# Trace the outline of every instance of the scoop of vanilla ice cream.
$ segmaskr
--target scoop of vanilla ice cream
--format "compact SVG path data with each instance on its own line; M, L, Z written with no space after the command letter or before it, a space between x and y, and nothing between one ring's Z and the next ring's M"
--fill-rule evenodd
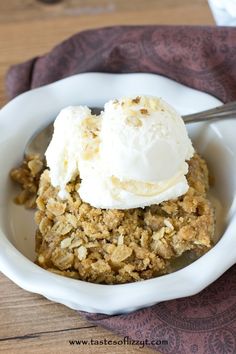
M109 167L108 175L115 176L121 180L132 180L156 183L171 178L182 170L186 173L187 165L185 161L189 159L193 154L193 148L181 116L171 107L161 99L150 97L139 97L135 99L128 98L118 101L111 101L106 104L104 113L102 117L100 152L105 165Z
M85 106L72 106L61 110L54 123L54 131L52 139L45 153L47 164L50 169L50 176L52 185L59 188L59 197L65 199L68 195L66 188L66 184L79 174L81 170L86 169L87 172L91 167L91 160L98 150L98 132L100 129L100 121L96 116L92 115L90 109ZM90 161L87 167L87 161Z
M134 98L126 98L110 101L105 105L105 109L99 117L91 115L91 111L86 107L70 107L63 110L56 119L54 127L54 135L46 153L47 162L49 167L52 184L60 188L60 198L67 198L66 185L76 174L80 174L81 182L78 192L82 200L97 208L126 209L140 207L161 203L166 200L177 198L188 190L188 184L185 176L188 171L188 166L186 161L192 157L194 151L181 116L171 107L161 99L143 96Z

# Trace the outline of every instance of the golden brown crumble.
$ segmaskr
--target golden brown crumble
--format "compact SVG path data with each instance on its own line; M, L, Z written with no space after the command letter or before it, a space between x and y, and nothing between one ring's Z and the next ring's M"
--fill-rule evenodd
M148 115L149 113L147 109L143 108L141 108L140 111L142 115Z
M26 208L36 208L36 200L38 188L39 180L42 172L45 168L44 163L39 156L35 155L33 156L26 156L22 163L20 167L13 169L10 173L10 177L17 183L21 186L21 191L14 200L16 204L25 205Z
M132 103L139 104L139 103L141 99L141 97L139 96L135 97L137 98L132 99Z
M110 284L131 282L154 277L170 272L172 262L188 250L199 256L211 248L214 231L214 214L213 209L206 195L208 188L208 170L204 160L196 154L189 162L189 172L187 177L190 188L187 193L179 198L148 207L125 210L107 210L95 208L82 201L76 191L80 182L79 177L67 185L69 196L65 202L58 197L58 189L51 185L48 169L42 172L38 186L40 172L45 168L39 163L39 159L28 158L21 167L11 172L11 177L23 186L23 191L29 191L30 199L38 189L37 210L35 214L35 221L38 226L36 233L36 240L37 264L46 269L57 274L92 282Z

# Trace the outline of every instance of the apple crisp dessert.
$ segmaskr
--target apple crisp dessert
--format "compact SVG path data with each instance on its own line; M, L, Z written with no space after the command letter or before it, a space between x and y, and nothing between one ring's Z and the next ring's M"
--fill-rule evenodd
M82 201L77 192L80 181L79 175L65 187L69 195L66 200L61 200L58 196L58 189L53 187L50 182L49 172L44 163L36 156L32 156L25 159L20 167L11 171L11 178L22 186L22 190L15 200L18 204L25 204L29 209L36 206L35 221L37 225L36 238L36 250L37 256L36 263L49 271L69 277L97 283L110 284L126 283L150 278L165 274L173 270L172 263L182 255L189 252L199 257L212 247L214 230L214 210L207 196L209 185L208 171L206 162L196 153L188 162L189 170L187 177L189 188L186 194L178 198L147 207L124 210L104 209L95 208Z

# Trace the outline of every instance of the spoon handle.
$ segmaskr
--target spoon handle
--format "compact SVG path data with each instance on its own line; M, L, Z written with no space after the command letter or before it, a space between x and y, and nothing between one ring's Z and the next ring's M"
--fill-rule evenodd
M185 123L189 123L205 121L221 119L234 118L236 118L236 101L228 103L227 103L212 109L211 109L197 113L183 116L183 119Z

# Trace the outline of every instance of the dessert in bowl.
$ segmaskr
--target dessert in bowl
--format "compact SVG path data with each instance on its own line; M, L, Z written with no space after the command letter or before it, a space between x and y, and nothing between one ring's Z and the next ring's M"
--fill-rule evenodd
M45 154L46 158L46 165L36 156L28 156L21 166L11 171L11 178L24 188L15 201L21 204L31 205L36 197L37 210L35 220L38 226L36 233L37 263L44 268L59 274L82 280L106 284L123 283L147 279L173 271L173 264L183 256L193 260L210 249L213 244L214 228L214 210L207 196L209 185L208 171L205 161L195 153L183 121L180 115L162 99L148 96L110 100L99 115L93 115L87 106L72 106L62 109L54 123L54 133Z
M20 285L31 290L36 287L37 291L50 298L76 308L97 312L112 313L131 310L149 305L159 301L195 293L215 279L235 261L231 256L223 266L214 269L215 254L225 235L212 250L190 265L174 273L156 277L178 267L168 262L174 254L180 255L187 249L195 248L204 252L209 249L213 231L213 214L206 192L208 181L206 165L198 155L193 155L190 144L184 144L189 148L184 150L186 155L182 161L189 166L181 164L182 172L175 181L174 186L182 186L174 189L175 194L170 199L156 200L156 205L152 198L159 198L161 194L159 181L144 178L135 183L129 183L119 175L122 165L114 166L115 172L104 174L103 179L111 175L117 177L112 179L119 197L114 199L120 200L124 193L120 195L117 191L121 189L130 194L135 194L135 198L130 198L128 203L136 203L139 187L143 190L147 189L145 195L141 197L143 205L129 204L127 208L122 209L125 198L120 205L115 204L109 193L105 201L91 195L94 200L83 200L83 193L79 195L80 182L75 175L64 192L72 193L75 210L81 209L79 214L73 214L73 204L64 202L70 197L62 194L64 186L56 183L56 177L51 184L50 170L44 170L41 179L41 193L39 188L38 206L40 209L36 218L41 228L38 240L38 263L45 268L61 274L85 280L68 279L48 272L31 263L31 270L28 274L29 279L22 279L18 273L23 269L13 269L15 258L11 266L3 265L4 271ZM212 142L216 143L214 149L218 147L217 158L224 157L224 163L229 163L229 172L233 170L227 148L221 143L216 127L224 122L220 122L209 125L195 124L190 129L190 135L196 148L208 161L216 179L216 187L219 179L227 178L214 162L215 155L210 152ZM135 79L142 78L149 82L150 87L143 87L144 94L160 95L161 83L169 83L171 88L172 81L152 75L128 75L130 88L128 94L136 99ZM216 188L217 196L228 213L232 202L233 185L229 184L224 191L224 195ZM92 167L87 165L88 159L81 179L91 188L88 170L99 180L99 165L95 160ZM57 226L71 224L70 229L57 233L54 229L55 245L52 241L52 235L45 231L49 227L53 227L57 222ZM23 242L19 240L19 231L12 229L21 223L16 218L11 224L11 234L18 234L18 245ZM137 181L136 169L126 170L130 174L127 179ZM209 98L208 106L202 105L201 109L209 108L218 103L216 99ZM116 76L94 74L98 83L102 76L112 81ZM64 80L64 83L78 79L80 85L86 75ZM11 203L13 214L17 210L17 216L25 214ZM149 117L141 112L141 122L144 126ZM17 248L33 260L35 255L27 253L21 246ZM171 199L181 198L177 210ZM191 191L190 195L186 195L186 176ZM97 106L96 96L93 104L85 100L79 103ZM29 165L32 169L38 164L33 159ZM26 264L24 257L18 254L21 259L21 267ZM128 284L126 283L154 277L156 278ZM153 90L153 79L160 88ZM87 203L97 203L97 199L102 204L93 206ZM221 226L220 234L225 226L223 222L216 227ZM76 217L80 217L80 224L76 224ZM190 232L195 226L195 236ZM101 285L108 284L125 283L121 285ZM176 166L170 166L173 170L176 174ZM79 228L80 236L74 235ZM165 192L172 188L163 187ZM115 89L113 95L119 97ZM107 99L103 94L103 104ZM47 257L50 246L51 255ZM94 284L88 282L98 282L103 284ZM74 104L72 99L67 104ZM190 211L195 203L195 210ZM193 94L195 90L187 89ZM197 224L200 217L202 222ZM58 83L48 87L55 87ZM181 85L177 88L185 89ZM64 220L71 218L70 222ZM142 172L144 176L147 170ZM148 186L143 184L149 182ZM125 79L123 75L121 81Z

